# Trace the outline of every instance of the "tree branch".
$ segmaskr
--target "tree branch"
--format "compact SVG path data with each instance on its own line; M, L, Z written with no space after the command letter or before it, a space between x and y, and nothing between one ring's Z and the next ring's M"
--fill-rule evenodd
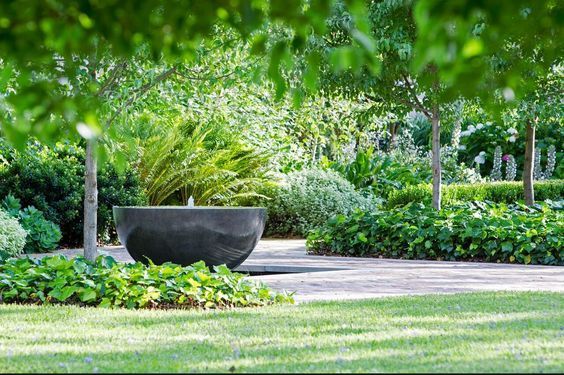
M201 77L189 75L185 73L178 70L174 73L183 78L190 80L196 80L201 81L214 80L226 78L236 73L236 71L234 70L225 74L218 76L213 76ZM250 63L243 67L243 69L247 69L249 66L253 66L254 65L262 59L264 58L264 54L263 56L260 56L254 60Z
M223 75L217 76L200 77L188 75L188 74L181 72L177 70L175 73L177 75L188 80L196 80L200 81L213 80L219 79L226 78L234 74L235 72L236 71L232 71Z
M100 97L101 96L108 90L111 88L121 72L127 65L128 64L124 61L116 67L111 77L107 79L97 93L96 96Z
M117 117L122 113L124 109L128 107L136 100L141 97L145 94L153 87L159 83L163 81L172 75L177 72L177 67L175 66L158 75L153 81L152 81L142 86L135 90L133 95L122 105L106 123L106 127L109 127Z
M420 110L418 111L423 112L428 118L430 115L428 111L428 110L423 107L422 106L407 99L403 96L397 96L396 99L403 104L408 107L415 110ZM364 92L365 97L370 100L374 102L380 103L384 101L385 100L381 97L377 97L373 95L365 93Z
M430 120L431 116L431 113L428 109L427 110L419 99L416 92L412 86L408 78L405 74L402 74L402 77L406 85L409 92L416 102L412 103L413 107L419 110L425 114ZM400 96L400 100L401 102L401 98Z
M224 46L233 42L242 40L242 38L238 37L237 37L225 41L216 46L213 47L208 49L203 49L202 51L204 54L215 51L216 50Z

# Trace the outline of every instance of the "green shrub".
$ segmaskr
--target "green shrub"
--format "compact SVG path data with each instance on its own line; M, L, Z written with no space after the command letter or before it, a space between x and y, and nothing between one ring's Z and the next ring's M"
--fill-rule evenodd
M493 182L469 184L442 185L442 201L443 205L450 205L457 202L472 201L488 201L509 204L524 200L522 182ZM390 193L386 206L388 208L392 208L404 205L413 202L418 202L429 203L432 199L432 186L427 184L419 184L421 185L410 186ZM564 198L564 180L549 180L547 181L538 181L534 182L535 196L536 201L543 201L548 199L555 200L559 200Z
M23 227L28 233L24 250L27 253L39 253L48 252L56 249L62 236L59 227L51 221L45 219L43 213L32 206L23 209L20 213L20 221Z
M18 220L12 217L6 212L0 209L0 261L11 257L20 255L23 251L26 241L27 233L19 223Z
M18 220L27 233L26 242L24 249L25 253L42 253L51 251L57 248L58 243L61 238L61 232L58 226L45 218L42 212L31 206L21 210L20 200L10 195L3 200L3 206L10 215Z
M33 206L42 212L46 219L59 225L63 235L62 242L67 245L74 246L81 244L83 237L84 156L84 148L75 145L60 143L51 148L31 142L23 153L16 151L0 139L0 198L11 194L21 200L22 206ZM144 205L145 200L135 171L128 167L123 173L118 173L111 164L107 163L100 168L98 176L99 199L98 222L99 238L107 242L117 239L113 222L112 205Z
M355 190L353 185L343 178L337 172L318 169L307 169L291 172L286 175L282 184L262 194L273 198L269 200L261 200L257 204L267 206L268 218L265 233L268 236L276 235L281 236L304 236L308 231L325 223L328 219L336 214L347 214L355 208L369 209L374 206L372 198L364 196Z
M10 260L0 266L0 301L8 303L59 304L90 305L104 307L149 308L189 308L193 307L212 308L259 306L279 302L294 302L291 295L275 293L264 285L245 279L245 275L232 272L225 266L214 267L213 273L202 261L186 267L170 263L146 266L139 262L129 264L116 262L113 258L100 256L93 263L81 258L68 259L63 256L49 256L41 259L23 258Z
M411 204L388 211L369 212L358 210L349 216L339 215L329 221L326 225L310 234L307 243L309 251L318 254L332 253L353 256L382 256L392 258L456 260L474 260L496 262L514 262L528 264L553 264L564 265L564 213L561 209L562 203L554 205L553 210L546 204L540 204L531 209L523 205L489 204L482 202L457 204L437 211L431 207L421 204Z
M380 197L386 197L390 192L409 185L418 184L431 178L431 172L430 168L419 170L411 165L409 166L398 163L392 157L375 154L373 148L366 151L361 151L357 152L355 159L348 163L343 163L334 161L327 163L329 167L338 172L359 190L366 190Z

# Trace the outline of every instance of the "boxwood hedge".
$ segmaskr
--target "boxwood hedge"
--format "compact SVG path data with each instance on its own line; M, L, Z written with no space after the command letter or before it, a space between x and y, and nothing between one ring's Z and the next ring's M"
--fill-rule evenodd
M509 204L524 200L522 182L515 181L511 182L492 182L469 184L455 184L442 186L442 201L443 205L449 205L457 202L476 201L489 201ZM397 190L390 193L386 206L388 208L395 208L413 202L431 203L432 197L432 186L429 184L421 184L407 187L401 190ZM537 201L554 200L559 200L564 199L564 180L548 180L534 182L535 198Z

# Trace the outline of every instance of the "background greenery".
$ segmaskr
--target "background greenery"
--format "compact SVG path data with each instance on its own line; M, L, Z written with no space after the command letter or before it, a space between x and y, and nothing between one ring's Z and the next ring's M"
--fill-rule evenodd
M79 145L68 143L61 143L52 148L33 143L29 144L24 152L17 151L0 139L0 197L4 198L10 194L19 199L22 206L32 206L41 211L46 218L59 226L62 233L62 244L69 246L79 246L82 242L82 233L84 182L84 149ZM139 179L133 167L127 167L121 174L110 162L101 167L99 178L98 229L102 241L115 241L117 237L114 229L112 209L112 205L142 205L147 202L139 183Z
M284 176L281 183L262 195L273 198L256 201L255 204L266 206L268 218L265 234L269 236L275 235L280 236L304 236L311 230L323 224L333 216L340 213L345 214L351 213L355 209L372 210L375 206L375 200L370 195L366 196L355 190L354 186L338 174L330 170L324 170L317 168L311 168L291 172Z
M484 182L472 184L463 184L447 185L442 187L444 205L449 205L457 202L472 201L487 201L510 204L523 200L523 189L522 182ZM391 192L386 203L386 208L392 208L408 204L412 202L416 203L420 202L428 204L431 200L432 190L431 186L427 184L423 184L408 187L404 189ZM549 181L537 181L534 183L535 191L535 198L540 201L544 201L548 199L557 201L564 199L564 180L551 180Z
M39 253L52 251L57 248L58 243L61 238L61 232L59 227L54 223L45 219L43 213L32 206L22 209L19 199L9 194L2 203L2 208L13 217L18 219L23 228L27 232L25 249L23 250L27 253Z
M39 10L37 2L29 2L30 13L20 14L12 2L2 5L4 21L37 27L35 34L24 28L0 27L0 49L10 52L0 62L0 138L0 199L11 193L26 207L33 206L62 230L62 245L79 246L82 240L84 139L93 136L99 138L99 242L116 242L111 205L185 204L191 194L199 205L263 205L268 207L267 235L304 236L336 214L349 214L356 208L385 209L428 197L425 186L432 178L429 111L436 104L442 127L441 146L445 200L450 204L451 194L512 204L522 199L515 184L505 188L450 186L490 182L495 147L517 160L517 180L521 177L527 115L534 113L538 117L537 144L546 165L546 148L556 145L555 178L562 178L564 169L562 107L553 101L562 88L564 73L552 42L561 30L553 21L561 6L553 2L531 3L516 1L492 8L488 3L460 2L456 6L433 1L317 2L309 7L278 7L258 0L243 12L239 1L216 10L216 3L202 3L196 24L185 24L185 13L156 0L124 15L113 2L75 3L67 9L51 2ZM466 33L443 36L428 19L446 20L461 24ZM449 66L441 58L445 44L459 46ZM537 200L561 198L557 190L539 188ZM517 11L524 6L546 21L538 25ZM26 43L34 39L45 48L30 54ZM503 88L511 88L516 96L514 101L504 100ZM533 42L520 26L538 31ZM433 50L421 45L432 34ZM491 12L509 17L478 18ZM20 148L18 152L6 145L6 138ZM153 21L140 24L134 14ZM471 57L459 55L473 46ZM30 135L49 145L40 146ZM508 45L506 36L519 41ZM455 15L469 14L467 21ZM543 56L530 56L533 49ZM113 25L123 25L119 33ZM155 12L161 6L167 13Z

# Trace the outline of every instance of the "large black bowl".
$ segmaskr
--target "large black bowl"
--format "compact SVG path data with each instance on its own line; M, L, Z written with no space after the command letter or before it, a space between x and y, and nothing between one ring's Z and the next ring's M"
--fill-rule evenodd
M147 207L122 207L114 206L113 211L118 237L134 260L148 263L147 258L156 264L170 262L186 265L202 260L209 266L225 264L232 269L241 264L250 254L259 240L263 232L266 218L265 208L245 207L193 207L171 206Z

